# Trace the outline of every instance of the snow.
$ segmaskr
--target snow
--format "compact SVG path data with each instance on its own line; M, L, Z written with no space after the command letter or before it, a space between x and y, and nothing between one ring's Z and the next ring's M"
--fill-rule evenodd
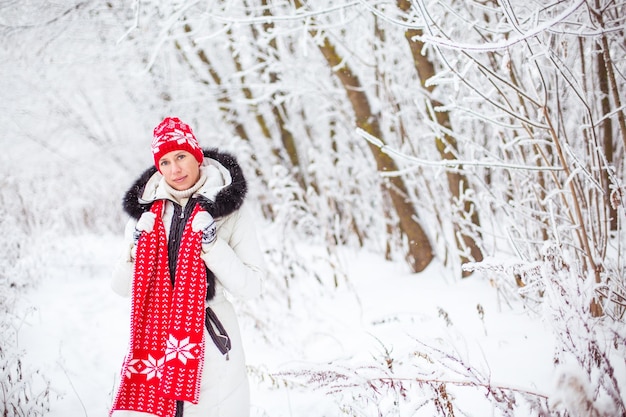
M493 285L478 275L455 282L445 278L445 269L434 263L420 274L409 273L403 263L385 261L380 254L342 250L341 267L345 274L336 286L302 281L302 296L295 296L289 309L269 296L235 305L242 310L241 324L250 373L252 416L297 417L338 415L338 400L353 394L348 391L333 394L305 383L296 376L301 372L321 370L343 371L352 366L370 366L387 352L391 355L420 350L426 345L453 352L472 366L489 374L493 384L546 394L553 379L553 339L540 321L518 307L503 306ZM24 317L19 333L19 347L27 352L23 362L29 367L39 370L52 384L50 417L65 417L71 415L106 416L126 347L128 332L129 301L110 291L109 275L122 245L121 236L84 235L61 240L42 256L45 272L36 286L19 303ZM490 406L473 392L456 392L469 415L487 415ZM269 319L270 338L254 322L254 316ZM272 285L279 285L279 280L268 282L268 292L272 295ZM398 378L405 371L398 360ZM362 367L362 372L377 372Z

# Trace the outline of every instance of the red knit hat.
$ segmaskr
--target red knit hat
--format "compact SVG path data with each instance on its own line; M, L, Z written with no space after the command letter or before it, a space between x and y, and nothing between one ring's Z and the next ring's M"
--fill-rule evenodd
M163 155L176 150L184 150L190 152L200 164L202 163L204 155L189 125L183 122L179 118L173 117L166 117L154 130L152 145L151 146L154 157L155 166L160 170L158 162Z

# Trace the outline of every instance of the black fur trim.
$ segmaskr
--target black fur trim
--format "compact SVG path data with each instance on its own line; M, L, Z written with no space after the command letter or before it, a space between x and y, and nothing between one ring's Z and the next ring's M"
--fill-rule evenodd
M218 192L213 202L206 199L200 200L199 204L215 218L223 217L232 213L240 208L244 201L247 191L247 184L242 170L235 157L231 154L214 149L203 149L204 156L215 160L225 167L230 173L232 180L230 185ZM122 203L124 211L137 220L142 214L150 209L152 203L142 204L139 200L143 193L148 180L157 172L157 168L153 166L144 171L125 194Z
M134 218L139 219L143 213L150 210L151 204L143 204L139 202L139 198L143 193L145 186L150 178L157 172L157 168L153 166L144 171L125 194L122 201L124 211Z
M204 156L215 160L229 170L232 181L230 185L219 192L216 196L214 202L203 198L199 203L202 208L208 212L215 218L219 218L227 215L239 209L243 204L247 191L247 184L242 170L236 159L233 155L213 149L203 149Z

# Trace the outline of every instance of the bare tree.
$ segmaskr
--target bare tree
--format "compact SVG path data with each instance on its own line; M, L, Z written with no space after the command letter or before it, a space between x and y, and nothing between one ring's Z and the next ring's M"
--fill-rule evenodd
M462 163L456 167L446 172L450 193L454 201L452 207L458 207L458 212L452 215L454 235L460 252L461 264L468 262L478 262L483 260L483 254L478 242L480 238L480 223L478 210L474 202L465 196L467 190L472 188L467 176L463 172ZM427 108L432 110L427 114L440 128L436 130L437 134L435 140L437 149L444 160L456 160L459 154L456 139L451 134L453 130L449 112L441 109L445 105L434 98L432 94L437 85L427 83L435 74L435 64L423 53L424 43L418 40L423 34L423 30L410 28L405 30L405 37L409 45L414 65L421 82L421 86L426 92ZM398 0L397 5L405 13L409 11L412 5L406 0ZM463 226L463 222L466 218L470 227Z
M430 263L434 256L428 236L418 221L418 217L414 207L408 196L406 186L401 177L395 176L388 179L385 185L385 189L388 193L398 216L401 229L407 236L409 249L406 258L414 271L419 272L425 269ZM373 113L370 107L369 101L358 78L340 55L327 37L323 36L321 41L318 41L320 51L344 87L348 98L354 110L356 126L362 129L377 138L383 138L377 117ZM378 172L397 171L398 169L393 159L388 155L382 152L380 148L370 144L370 148L377 165ZM313 38L317 38L319 34L317 29L312 27L308 30ZM299 8L303 5L297 0L295 3Z

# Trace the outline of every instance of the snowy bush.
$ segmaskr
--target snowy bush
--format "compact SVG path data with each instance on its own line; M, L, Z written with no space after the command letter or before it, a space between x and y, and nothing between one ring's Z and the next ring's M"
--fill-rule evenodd
M16 352L6 345L0 347L0 414L4 417L33 417L44 416L49 409L50 384L39 372L26 370L20 358L22 353ZM9 333L3 330L3 335L6 337ZM43 382L44 388L40 388Z
M556 416L561 411L568 415L611 416L623 414L626 409L623 380L626 367L626 332L623 319L624 295L623 281L616 279L607 280L613 283L613 288L595 284L593 276L585 276L585 270L571 252L555 245L546 244L543 249L543 260L531 264L523 262L494 263L484 262L480 265L470 266L482 270L495 283L503 298L521 300L528 309L528 313L540 318L550 326L557 342L553 353L556 370L554 385L554 396L550 398L550 408ZM608 313L599 317L594 311L595 299L603 300L602 309Z
M18 336L20 324L27 312L15 310L16 300L35 288L43 268L37 255L37 243L32 237L33 231L37 229L37 219L28 209L23 192L18 185L9 178L3 180L3 191L0 195L0 229L3 235L3 255L0 259L0 333L2 337L0 341L0 415L4 417L32 417L43 416L49 407L49 381L36 370L32 370L28 363L23 363L24 349L18 346ZM10 206L14 210L5 210Z
M0 415L4 417L35 417L44 416L49 409L50 383L47 378L23 362L24 350L17 347L17 339L20 317L15 315L15 309L14 305L16 296L25 291L9 281L4 274L0 276L0 333L2 337L0 345Z

